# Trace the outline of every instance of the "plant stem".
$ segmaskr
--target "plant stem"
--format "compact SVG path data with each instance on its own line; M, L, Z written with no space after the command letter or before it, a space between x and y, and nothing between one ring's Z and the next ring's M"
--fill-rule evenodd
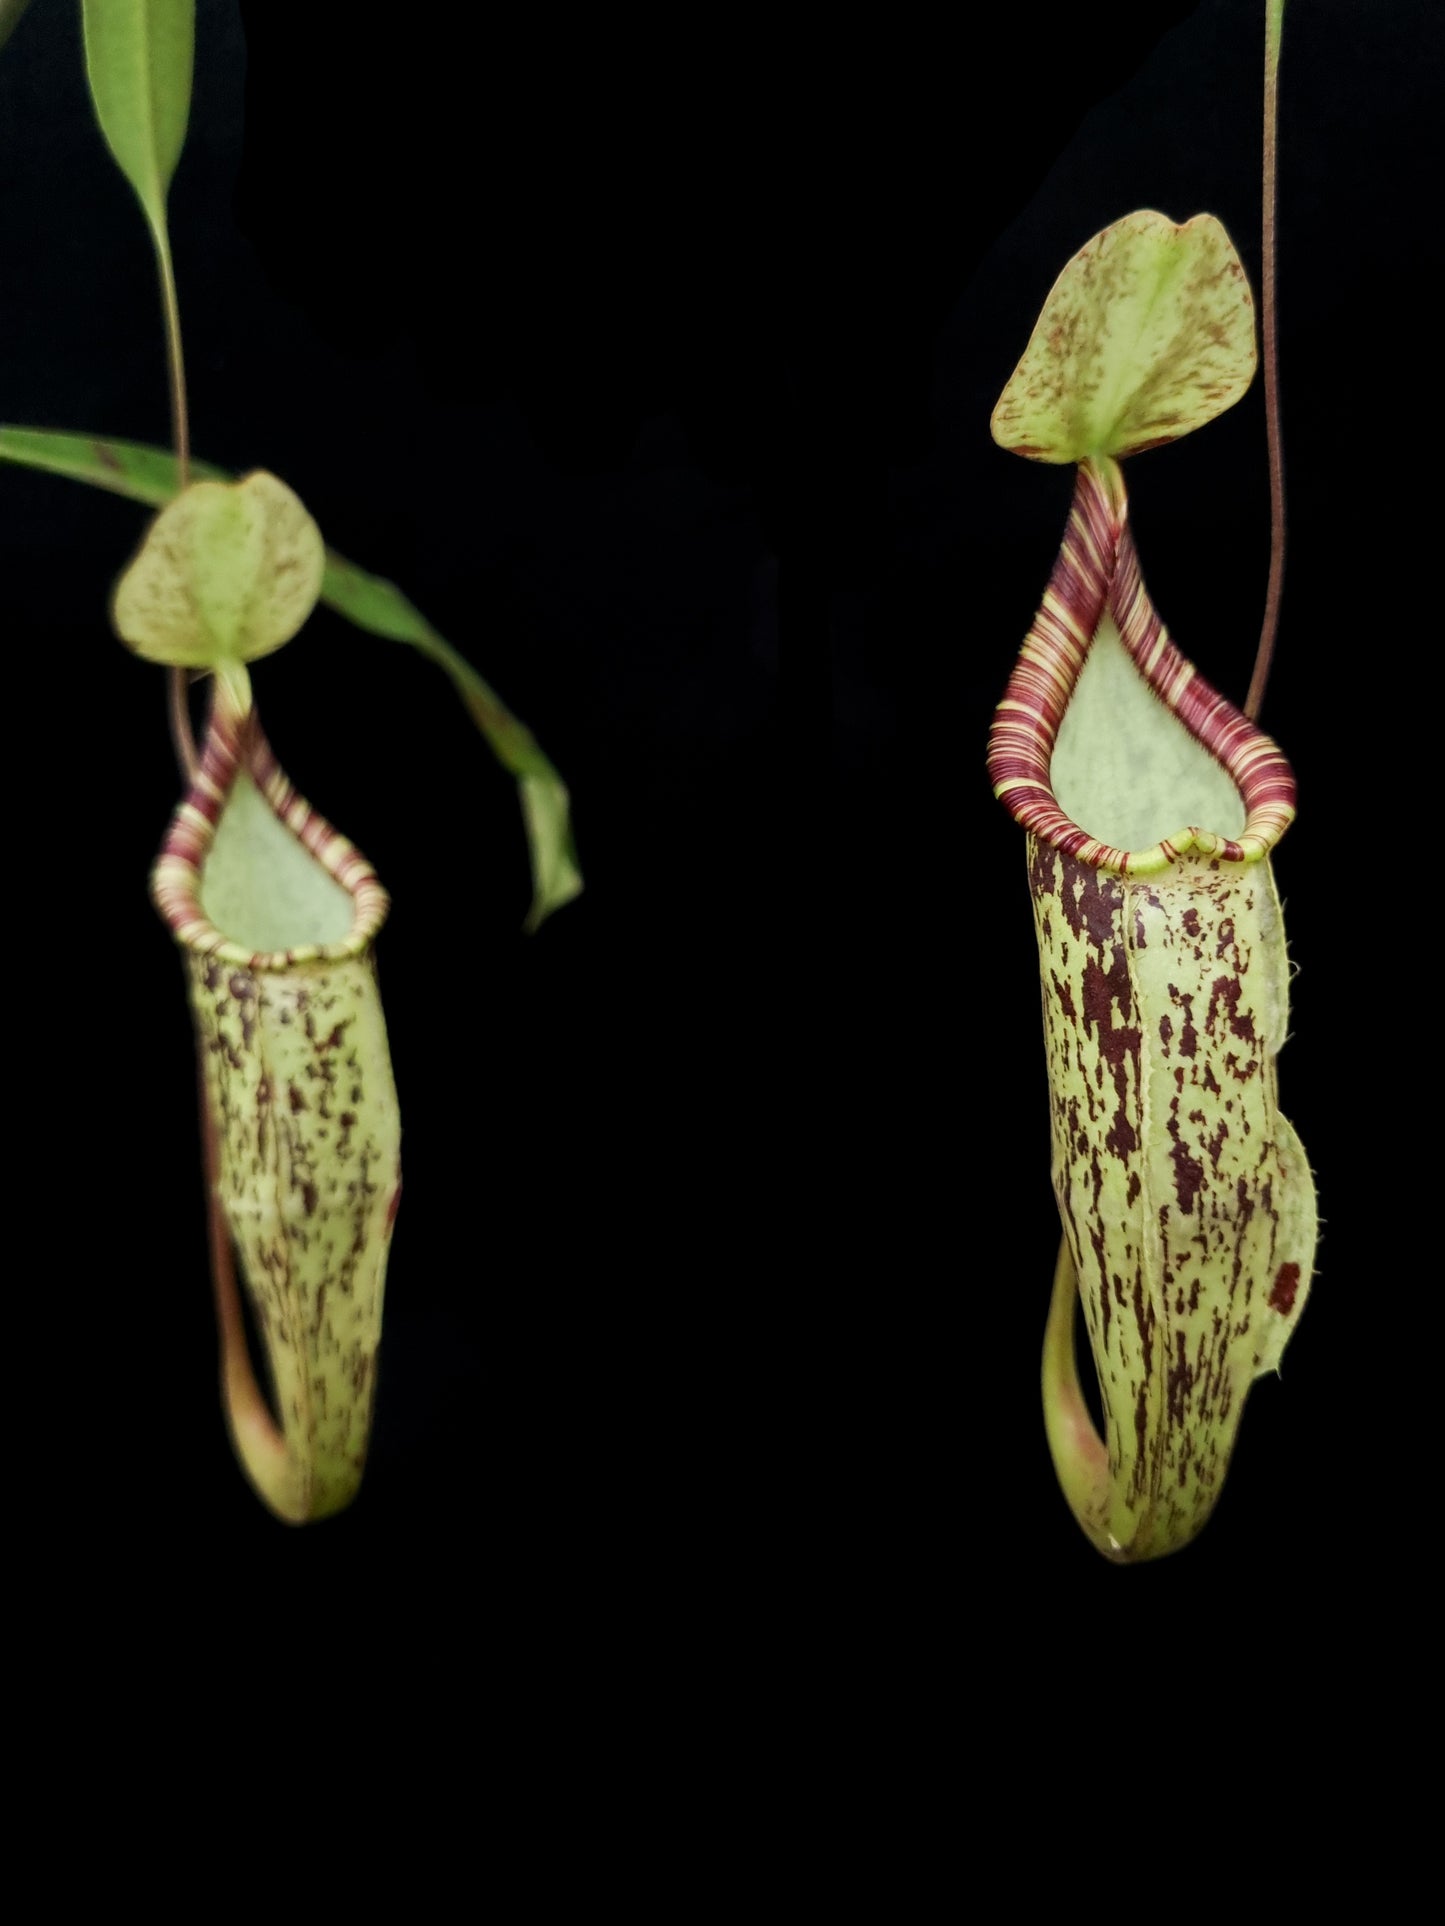
M185 376L176 285L167 232L162 222L151 226L165 317L173 441L178 492L188 486L190 461L188 415ZM173 666L168 673L168 716L173 747L182 773L188 783L193 781L199 763L189 715L187 670Z
M1243 712L1252 720L1258 719L1270 671L1279 620L1285 557L1285 501L1279 401L1276 305L1275 301L1278 97L1278 72L1285 0L1265 0L1265 73L1263 151L1262 258L1262 330L1263 368L1271 507L1271 551L1265 609L1252 677Z

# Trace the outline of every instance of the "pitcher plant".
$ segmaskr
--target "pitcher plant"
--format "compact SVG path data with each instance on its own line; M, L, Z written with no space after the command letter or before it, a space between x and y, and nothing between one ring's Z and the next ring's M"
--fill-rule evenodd
M1242 395L1255 370L1255 312L1242 265L1221 225L1205 214L1180 226L1144 211L1117 222L1086 245L1062 273L992 418L995 440L1029 459L1078 464L1074 502L1052 577L992 725L987 762L996 793L1023 829L1038 948L1050 1093L1051 1171L1063 1231L1044 1348L1043 1391L1048 1440L1065 1498L1093 1544L1116 1561L1148 1559L1189 1543L1216 1504L1251 1381L1275 1368L1308 1296L1317 1233L1309 1163L1278 1105L1275 1059L1288 1031L1288 956L1269 856L1295 814L1295 780L1278 746L1204 680L1171 640L1145 589L1130 529L1122 460L1199 427ZM1081 1296L1106 1430L1098 1437L1079 1382L1074 1343L1075 1298Z
M185 788L152 876L152 898L183 953L199 1056L202 1141L225 1419L241 1467L265 1505L288 1523L323 1518L347 1506L359 1488L370 1436L387 1261L400 1195L399 1114L372 949L389 900L367 861L294 788L271 754L252 700L248 664L293 640L320 599L363 630L416 647L446 671L495 753L516 778L535 880L528 930L580 891L566 788L528 729L395 587L327 550L313 518L285 483L263 470L239 480L191 458L179 310L167 229L167 194L187 136L194 52L195 0L82 0L87 79L99 128L141 206L155 250L170 371L173 450L46 430L0 427L0 457L85 480L159 508L113 597L112 622L123 643L169 671L171 732ZM204 677L211 687L209 721L199 753L192 738L188 685ZM239 1287L243 1284L270 1384L257 1382Z

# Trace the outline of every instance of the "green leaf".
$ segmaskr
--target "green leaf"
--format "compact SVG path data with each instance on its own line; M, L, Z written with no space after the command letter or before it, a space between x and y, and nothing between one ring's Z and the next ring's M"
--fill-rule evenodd
M533 932L549 914L579 894L583 885L572 836L569 795L564 783L526 725L514 715L465 658L439 635L396 586L328 550L321 600L355 625L376 635L409 644L446 672L499 762L517 778L530 851L534 896L524 928ZM0 431L0 454L4 454L4 436Z
M446 673L500 763L517 779L529 846L534 894L525 927L532 932L552 913L579 894L583 886L572 834L568 789L530 731L461 654L440 635L394 584L367 572L329 550L319 599L361 630L414 647ZM0 426L0 459L89 483L155 507L171 501L176 493L176 460L168 451L142 444L42 430ZM234 479L226 470L193 460L191 475L225 481Z
M1046 301L1027 348L995 409L990 428L999 445L1031 459L1067 464L1104 456L1122 458L1188 433L1227 409L1246 391L1255 370L1254 308L1243 266L1223 226L1212 215L1199 215L1181 226L1147 209L1127 216L1096 235L1064 268Z
M184 143L190 104L194 52L195 0L82 0L87 75L98 122L115 160L135 192L154 232L164 230L166 196Z

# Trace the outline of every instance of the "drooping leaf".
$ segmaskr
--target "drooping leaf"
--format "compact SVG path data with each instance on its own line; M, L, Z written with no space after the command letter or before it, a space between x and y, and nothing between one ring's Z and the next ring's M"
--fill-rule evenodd
M0 459L88 483L146 505L161 507L177 494L177 468L174 453L154 445L4 425L0 427ZM234 480L232 472L193 458L189 466L193 479Z
M1156 211L1130 213L1097 235L1068 263L1049 293L1024 355L995 407L991 425L995 441L1012 452L1050 463L1074 463L1090 457L1124 457L1186 434L1233 405L1248 388L1256 363L1253 301L1244 269L1222 223L1207 213L1178 226Z
M294 492L266 471L256 471L240 482L196 481L160 511L117 587L112 607L119 636L146 659L176 666L216 670L271 654L296 634L317 603L326 557L320 531Z
M524 927L533 933L548 915L576 897L584 887L572 836L569 791L525 723L514 715L475 669L426 620L396 586L329 551L321 600L355 625L379 636L406 643L444 670L500 763L517 779L531 861L534 896Z
M97 119L113 156L135 192L154 233L164 232L166 196L184 143L190 105L194 56L195 0L82 0L86 70Z
M581 893L583 884L574 846L567 787L525 723L515 716L479 673L428 622L396 586L328 550L320 600L357 627L382 638L407 643L445 671L500 763L517 779L531 859L533 897L525 927L533 932L547 916ZM172 453L151 445L4 425L0 430L0 459L96 485L140 503L161 507L176 495L176 463ZM191 475L224 481L234 479L227 470L193 460Z

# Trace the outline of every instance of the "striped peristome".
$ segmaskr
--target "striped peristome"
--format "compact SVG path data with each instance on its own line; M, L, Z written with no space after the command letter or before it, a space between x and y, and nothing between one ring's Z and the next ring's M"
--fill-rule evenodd
M1064 1234L1045 1350L1045 1410L1055 1463L1074 1512L1097 1547L1115 1559L1148 1559L1186 1544L1207 1518L1219 1493L1250 1381L1275 1367L1309 1291L1317 1232L1308 1161L1277 1106L1275 1058L1287 1032L1287 964L1280 908L1267 857L1294 815L1294 777L1277 746L1205 682L1171 642L1141 582L1118 464L1103 458L1082 462L1063 549L992 726L988 764L996 792L1024 828L1039 950L1051 1102L1052 1173ZM1092 652L1119 651L1150 696L1141 699L1147 734L1158 705L1184 729L1207 776L1222 769L1238 823L1163 820L1149 842L1124 848L1072 817L1060 798L1059 739ZM1075 1291L1082 1299L1106 1423L1101 1445L1080 1395L1072 1346ZM1107 757L1129 759L1101 728L1094 746Z
M365 954L383 924L390 900L367 859L300 796L274 757L252 709L242 721L228 705L216 705L193 785L173 818L152 874L152 898L179 942L194 953L261 967L310 962L323 954L332 959ZM239 768L243 767L280 822L354 900L354 917L346 935L327 945L301 943L277 955L260 956L213 926L200 905L200 876Z
M1172 643L1145 590L1129 525L1122 470L1106 457L1081 463L1067 529L1043 602L995 715L988 748L988 768L996 794L1030 833L1096 867L1135 876L1161 873L1190 852L1232 863L1259 861L1272 848L1294 816L1295 788L1292 772L1280 749L1210 685ZM1236 783L1246 811L1245 827L1235 839L1195 824L1138 851L1110 847L1070 820L1053 793L1051 763L1056 737L1081 668L1106 611L1113 616L1123 645L1147 686Z
M153 873L152 896L185 953L201 1061L224 1397L231 1436L246 1472L268 1506L291 1523L324 1516L349 1503L360 1482L369 1434L387 1257L400 1190L399 1116L371 946L388 910L388 897L364 857L297 794L270 751L253 712L241 719L219 692L198 772L171 825ZM279 1436L251 1373L235 1291L232 1246L240 1255L247 1292L269 1361ZM211 912L217 899L236 907L240 927L219 927Z

